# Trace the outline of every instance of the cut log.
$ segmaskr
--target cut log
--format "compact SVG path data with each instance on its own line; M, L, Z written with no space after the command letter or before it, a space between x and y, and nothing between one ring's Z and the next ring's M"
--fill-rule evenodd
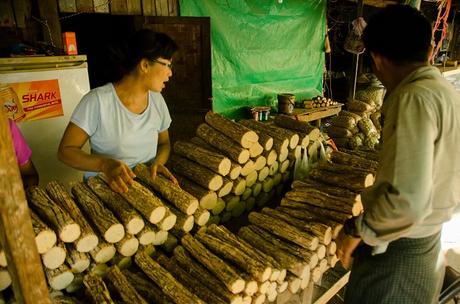
M213 152L193 143L182 141L177 141L174 145L174 152L177 154L187 158L223 176L229 174L231 166L231 162L229 158L225 157L224 155Z
M236 178L233 183L232 193L236 195L242 195L244 192L246 188L246 180L240 177Z
M225 177L223 179L223 184L219 190L217 192L218 197L222 197L227 195L232 192L233 186L233 181Z
M67 253L65 247L64 243L62 241L58 241L54 247L53 247L41 256L43 265L48 269L55 269L61 266L65 261Z
M309 135L310 139L313 140L317 140L319 137L320 133L319 129L305 122L300 121L296 120L289 116L285 115L276 115L275 120L275 124L276 124L281 127L292 130L303 132Z
M81 235L80 227L71 217L71 216L49 197L43 189L38 187L33 187L28 190L29 203L36 213L44 220L49 223L56 232L61 240L65 242L73 242Z
M301 180L294 180L291 186L293 189L300 188L298 189L309 188L313 188L332 195L347 198L358 201L361 201L360 195L355 192L349 190L344 188L330 185L310 179L311 178L305 178Z
M300 246L293 243L289 242L284 239L280 238L266 230L254 225L248 225L249 228L253 233L261 235L259 236L264 239L270 243L275 247L288 253L302 260L304 264L308 265L308 270L316 266L318 262L318 257L315 251L309 251L304 249Z
M209 221L208 219L208 224L219 224L220 222L220 216L218 215L211 215Z
M218 215L223 211L224 211L226 207L226 203L222 198L218 198L216 205L213 209L212 207L211 213L214 215Z
M190 215L194 213L198 207L199 203L197 199L193 195L182 189L177 185L173 183L168 179L161 175L157 175L157 177L153 180L151 179L149 170L147 166L143 164L140 164L135 167L134 172L138 178L139 178L148 185L150 186L178 209L186 214Z
M222 281L232 293L237 294L244 290L245 285L245 281L239 276L237 272L218 257L211 252L207 249L198 241L189 235L185 235L181 240L181 244L189 251L191 255L201 263Z
M258 181L262 182L268 177L270 172L269 167L264 167L259 171L258 176Z
M359 215L363 211L363 206L361 202L353 201L345 198L334 196L318 190L310 188L303 188L302 190L296 189L286 192L285 198L290 200L309 204L315 206L323 208L337 211L351 214L355 216Z
M85 218L75 202L67 191L62 183L54 181L52 181L47 184L46 189L47 192L53 200L59 204L63 209L67 211L72 218L80 227L81 233L79 238L75 242L77 250L81 252L88 252L96 247L98 243L98 239L97 236L86 219Z
M194 221L197 225L202 226L206 225L206 224L208 221L210 216L210 212L208 210L201 208L200 208L193 214L194 218Z
M319 219L323 218L326 219L330 219L335 221L339 223L343 223L352 216L350 213L345 213L337 211L321 208L323 207L318 207L308 204L300 202L293 201L286 198L282 198L280 205L288 208L301 210L304 213L309 217L315 217ZM295 217L302 218L297 216ZM287 211L282 211L285 212Z
M246 185L246 187L250 187L256 183L258 178L258 174L257 171L253 171L245 177Z
M154 242L151 244L156 245L161 245L165 243L167 239L169 233L167 232L169 231L158 230L157 232L156 230L155 238Z
M38 215L30 209L29 210L32 222L33 229L35 234L35 242L37 246L38 253L42 254L46 252L50 249L56 244L57 238L55 232L48 227L38 216Z
M254 159L254 167L256 171L260 171L261 170L266 166L267 162L266 158L262 155L261 155Z
M155 282L157 286L159 286L166 295L171 298L174 302L178 304L183 303L192 303L205 304L202 300L192 293L180 283L167 271L151 258L144 252L138 252L134 257L135 262L150 279Z
M257 156L261 155L264 150L264 148L257 142L255 142L249 149L250 157L252 158L256 158Z
M273 179L271 177L267 177L262 183L262 190L267 193L271 191L272 190L274 186Z
M328 256L334 255L336 254L336 250L337 248L336 242L333 241L327 246L326 253Z
M271 274L271 267L267 267L263 265L260 261L253 259L242 251L232 245L225 242L211 235L203 234L198 233L195 237L202 243L217 255L233 263L239 267L247 272L258 281L261 282L268 280Z
M193 276L195 280L199 281L203 286L208 286L210 290L214 291L217 295L226 301L227 303L240 304L242 303L242 298L240 295L231 293L226 287L219 279L209 272L209 270L207 269L191 257L187 251L181 246L177 246L174 250L174 256L173 260L177 261L184 270L185 271Z
M260 193L262 191L262 187L263 187L262 183L256 183L251 187L252 191L252 195L253 197L257 197Z
M241 165L238 164L234 162L232 162L230 172L228 176L233 180L237 179L240 175L242 169Z
M224 200L226 204L226 206L225 210L228 211L232 211L240 201L240 196L229 195L225 197Z
M259 285L258 281L257 281L251 277L252 276L245 272L242 272L241 275L244 280L245 280L246 284L245 289L243 292L244 296L251 296L257 292L259 288L258 285ZM245 298L243 298L243 303L245 303Z
M319 245L316 251L319 261L320 260L324 259L326 255L326 246L324 244L320 244L322 245Z
M290 142L289 141L285 134L281 134L277 132L278 131L271 128L269 128L268 124L257 122L253 120L241 120L240 123L245 126L257 132L264 134L273 138L273 145L272 149L276 150L277 152L288 148Z
M302 148L306 149L308 146L310 142L310 138L308 134L299 131L296 133L298 133L300 138L299 145Z
M98 264L94 262L91 262L88 273L92 273L97 275L101 277L103 277L107 274L109 267L107 264Z
M139 244L139 242L137 238L130 234L125 234L125 237L119 242L115 244L115 246L117 250L121 255L126 256L130 256L134 255L137 251Z
M155 240L156 236L156 232L153 230L151 225L146 225L143 230L135 236L138 238L140 246L141 245L147 245L152 244Z
M340 149L342 152L353 155L358 156L365 159L370 160L377 162L379 162L379 156L378 152L370 150L354 150L344 149Z
M124 256L118 253L116 253L116 254L112 259L110 262L111 267L112 266L116 266L121 270L126 269L132 266L132 257L130 256Z
M242 194L241 195L241 199L242 201L246 201L247 199L247 198L251 197L252 193L252 189L250 188L246 188Z
M53 269L45 269L45 273L49 286L55 290L62 290L66 288L73 280L74 279L74 275L73 274L65 264L62 264L59 268Z
M246 176L250 174L251 172L255 171L255 164L252 160L248 160L242 167L240 174L242 176Z
M209 111L205 116L205 121L211 126L215 129L225 134L233 140L240 145L245 148L250 148L252 144L258 142L259 137L255 132L249 129L238 123L232 121L226 118L221 115L214 112Z
M277 151L278 155L278 161L281 163L287 159L289 154L289 150L286 148L287 149L283 149L279 151Z
M344 152L338 151L333 151L331 154L331 161L335 163L346 165L350 166L367 170L372 169L376 170L378 166L378 162L368 159L354 155L348 154Z
M336 255L332 255L327 257L327 263L329 267L334 268L336 264L339 260L337 256Z
M250 211L255 207L256 203L256 198L252 196L252 197L247 198L246 201L246 210L244 211L248 212Z
M276 174L277 172L278 174L279 168L279 163L280 162L276 161L271 165L270 164L269 171L269 175L272 176Z
M287 160L281 161L279 168L279 172L282 173L286 173L289 168L290 163L289 159L285 159Z
M322 161L317 163L316 167L320 170L332 172L341 175L348 175L352 176L361 177L364 179L370 174L373 175L375 172L372 170L368 168L368 169L357 168L346 164L341 164L335 163L328 161Z
M276 174L272 176L273 181L273 185L276 186L280 185L282 181L283 177L281 173L276 173ZM281 186L283 186L282 184Z
M124 237L125 231L123 226L109 209L107 209L95 194L90 189L87 185L82 182L78 182L72 187L72 191L80 208L84 211L86 215L92 222L96 228L108 243L115 243L119 241Z
M125 303L134 303L147 304L147 302L136 290L129 282L127 278L125 277L117 266L112 266L109 270L106 277L108 282L117 292Z
M88 185L95 194L101 199L105 206L112 211L117 218L123 225L128 233L132 234L136 234L143 229L145 223L140 214L120 195L112 190L103 180L98 177L90 177L87 181Z
M185 158L175 155L170 156L170 162L172 167L174 171L179 173L188 178L193 180L200 185L210 190L215 191L221 188L223 184L223 177L206 168Z
M179 211L172 206L168 205L164 202L166 209L165 215L164 217L160 222L155 225L162 230L167 231L171 229L175 226L177 219L177 217L175 213L180 213L180 211ZM173 208L175 210L174 212L169 208Z
M195 219L194 220L194 215L187 215L183 213L179 212L178 214L177 212L177 219L175 227L176 228L185 232L187 232L191 231L194 225ZM203 209L205 208L200 208Z
M89 253L93 259L96 263L101 264L105 263L112 259L116 252L116 249L114 245L101 241L94 249L92 249Z
M166 209L164 205L161 200L145 187L138 182L134 181L128 189L128 191L121 194L129 203L147 219L150 223L155 224L159 223L164 217L166 213Z
M204 285L197 281L193 276L182 269L175 260L169 259L164 255L161 254L157 259L158 263L170 273L183 285L195 293L198 297L211 304L224 304L227 303Z
M8 269L4 267L0 267L0 291L2 291L8 288L12 283L12 279L8 271Z
M284 292L288 288L289 284L287 281L284 281L284 282L278 285L276 290L278 294L280 294Z
M286 280L288 283L288 288L290 292L294 294L298 292L300 288L301 280L297 276L290 274L288 274Z
M206 142L219 150L224 154L234 161L240 164L243 164L247 162L250 156L250 154L248 150L236 144L232 145L232 141L229 137L220 132L214 129L206 124L202 124L198 126L196 131L197 135Z
M66 248L67 254L65 260L68 266L69 266L73 273L80 273L86 270L90 265L90 258L86 253L80 252L77 250L74 244L66 244Z
M121 271L125 276L130 284L135 288L142 297L150 303L167 304L172 304L173 302L167 295L163 293L159 287L155 284L146 276L142 272L136 273L126 270Z
M283 250L274 246L274 244L259 236L250 229L249 226L245 226L239 229L238 235L252 245L258 249L271 256L284 268L289 270L295 274L300 277L304 275L309 272L309 267L304 265L303 261L299 258L294 256Z
M252 303L255 304L262 304L266 303L266 295L267 294L258 292L251 298L253 298Z
M214 208L217 202L217 194L213 191L206 189L190 180L181 175L177 174L176 177L179 182L179 185L186 191L192 195L199 200L200 207L204 208L209 210Z
M0 247L0 267L7 267L7 261L5 252L1 246Z
M294 149L299 143L300 139L299 135L295 132L285 128L283 128L277 125L273 124L268 124L268 127L272 129L283 136L284 137L288 138L289 142L289 147L290 149Z
M304 230L317 237L321 243L326 244L326 245L330 243L332 238L332 229L328 226L324 224L317 222L310 221L308 222L294 217L279 210L275 210L270 208L263 208L262 213L266 214L272 217L277 218L301 230Z
M84 274L80 273L74 273L74 278L72 281L65 289L67 293L74 293L80 290L84 287L83 282Z
M93 273L89 273L84 276L83 283L86 289L86 293L89 297L92 303L95 304L103 303L112 304L116 303L112 299L106 285L102 279L97 275Z

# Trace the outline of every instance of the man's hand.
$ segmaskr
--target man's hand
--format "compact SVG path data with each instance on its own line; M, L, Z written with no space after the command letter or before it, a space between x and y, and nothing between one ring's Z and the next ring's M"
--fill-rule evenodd
M110 159L105 160L102 168L102 172L106 175L108 183L112 190L118 193L123 193L128 191L128 187L133 183L135 175L129 167L123 162L116 160Z
M349 269L351 267L353 258L352 259L352 255L354 251L361 242L361 238L357 238L349 235L346 235L343 230L342 230L336 240L337 248L337 255L342 264L345 269Z
M174 184L178 185L178 181L177 180L173 175L164 165L153 163L151 166L151 178L154 179L156 178L157 174L160 174L171 180Z

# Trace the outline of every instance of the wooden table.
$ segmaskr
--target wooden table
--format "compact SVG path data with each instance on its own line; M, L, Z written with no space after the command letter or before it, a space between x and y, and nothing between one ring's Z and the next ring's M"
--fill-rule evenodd
M337 115L341 110L343 104L339 104L333 106L317 108L309 109L295 108L290 116L297 120L306 122L317 121L317 126L319 127L321 122L321 118Z

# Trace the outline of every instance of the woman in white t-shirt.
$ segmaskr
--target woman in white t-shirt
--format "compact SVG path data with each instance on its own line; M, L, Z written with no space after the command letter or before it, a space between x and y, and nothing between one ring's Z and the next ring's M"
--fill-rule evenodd
M114 52L119 64L114 75L115 81L94 89L84 96L74 111L60 143L58 154L60 160L73 168L86 171L85 177L102 172L107 176L111 188L118 192L126 192L135 175L130 168L139 163L148 163L151 167L151 174L153 179L159 172L177 183L174 177L164 165L168 159L170 151L170 143L168 131L171 121L168 109L160 92L172 75L172 58L178 47L168 35L144 29L136 32L125 44ZM81 148L89 140L92 153L85 153Z

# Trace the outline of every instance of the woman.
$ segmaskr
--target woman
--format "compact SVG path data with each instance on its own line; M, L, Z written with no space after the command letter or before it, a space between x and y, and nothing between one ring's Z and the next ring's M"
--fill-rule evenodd
M119 59L119 75L114 82L94 89L84 96L74 111L59 146L58 156L60 160L73 168L86 171L86 177L102 172L107 176L110 187L116 192L125 192L135 176L131 169L138 163L148 163L151 167L151 175L153 179L159 172L177 183L173 176L164 165L169 157L170 149L170 143L168 131L171 121L167 106L160 92L172 75L172 58L177 49L175 42L167 35L149 30L140 30L129 39L125 47L120 49L116 54ZM89 138L91 149L91 154L85 153L82 148Z

